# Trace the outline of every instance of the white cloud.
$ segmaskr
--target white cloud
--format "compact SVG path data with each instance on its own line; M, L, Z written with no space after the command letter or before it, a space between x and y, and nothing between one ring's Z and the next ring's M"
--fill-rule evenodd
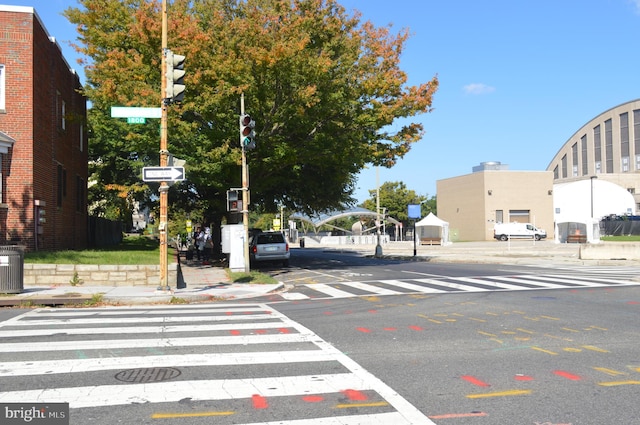
M636 13L640 14L640 0L629 0L631 4L635 5Z
M464 90L467 94L478 95L487 94L491 93L495 91L495 87L489 86L485 84L481 83L472 83L464 86ZM639 1L640 3L640 0L636 0Z

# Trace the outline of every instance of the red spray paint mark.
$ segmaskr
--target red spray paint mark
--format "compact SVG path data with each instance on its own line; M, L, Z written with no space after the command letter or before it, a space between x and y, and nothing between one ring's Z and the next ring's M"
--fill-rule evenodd
M465 375L460 378L474 385L481 387L488 387L491 385L489 384L469 375Z
M229 311L225 313L227 316L233 315L233 312L229 312Z
M264 329L259 329L254 332L257 334L265 334L268 332Z
M289 334L290 332L291 331L287 328L279 328L279 332L283 334Z
M384 327L386 328L382 328L386 331L395 331L398 329L394 327Z
M237 336L241 335L241 332L238 330L232 330L230 331L231 335Z
M376 310L368 310L368 312L373 314L377 314L379 312Z
M627 304L632 305L636 305L640 304L640 302L636 301L631 301L627 302Z
M371 330L367 328L359 327L357 328L355 328L359 331L365 333L371 333Z
M423 329L422 327L414 325L409 326L409 329L416 331L422 331Z
M320 396L305 396L301 398L303 401L311 403L316 403L324 401L324 397Z
M555 370L557 371L552 372L556 375L567 379L577 381L582 379L580 376L572 374L568 372L559 370Z
M369 398L365 394L357 390L348 389L340 391L351 401L365 401Z
M327 311L322 314L327 315L332 315L333 313L334 312Z
M515 380L520 381L533 381L533 377L525 375L516 375L514 378Z
M268 408L268 404L266 398L262 396L255 394L256 395L252 395L252 399L253 407L256 409L264 409Z

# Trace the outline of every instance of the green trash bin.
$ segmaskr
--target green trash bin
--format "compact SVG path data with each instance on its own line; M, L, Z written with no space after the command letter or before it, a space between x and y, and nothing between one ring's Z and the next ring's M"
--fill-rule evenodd
M24 288L24 247L13 245L15 246L0 246L0 293L10 294L21 293Z

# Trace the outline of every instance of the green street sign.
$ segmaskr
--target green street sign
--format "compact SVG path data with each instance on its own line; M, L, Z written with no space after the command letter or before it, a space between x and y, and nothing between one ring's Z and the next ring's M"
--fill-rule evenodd
M146 118L142 117L127 117L127 123L130 124L145 124L146 122Z

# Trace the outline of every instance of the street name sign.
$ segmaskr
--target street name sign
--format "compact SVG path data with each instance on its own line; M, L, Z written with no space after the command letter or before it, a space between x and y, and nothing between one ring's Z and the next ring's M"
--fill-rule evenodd
M111 107L111 118L161 118L162 114L162 109L158 107Z
M177 181L181 181L185 179L184 167L143 167L143 181L148 182Z

